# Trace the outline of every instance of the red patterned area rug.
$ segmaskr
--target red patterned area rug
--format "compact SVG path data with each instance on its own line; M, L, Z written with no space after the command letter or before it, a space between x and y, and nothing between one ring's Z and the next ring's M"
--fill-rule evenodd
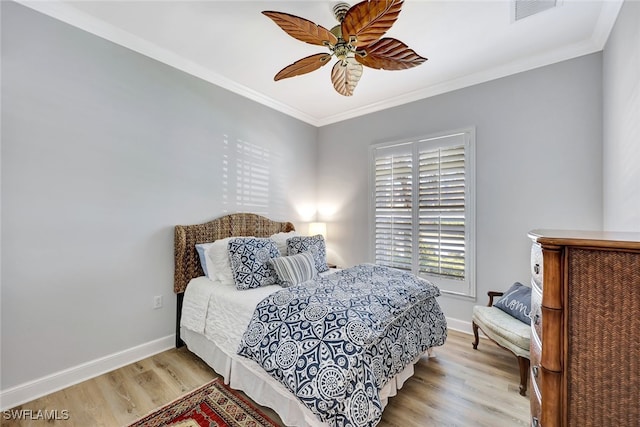
M128 427L154 427L163 426L186 427L278 427L278 425L262 413L244 398L228 387L224 385L220 377L148 415Z

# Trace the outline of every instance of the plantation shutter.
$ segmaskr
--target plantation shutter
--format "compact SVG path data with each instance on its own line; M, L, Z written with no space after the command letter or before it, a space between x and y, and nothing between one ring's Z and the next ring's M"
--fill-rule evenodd
M418 159L419 166L418 208L419 274L435 274L454 279L465 279L466 234L465 225L466 178L465 174L466 166L464 141L459 134L439 139L435 148L430 148L434 145L431 140L419 146Z
M445 293L475 297L475 257L474 238L475 230L474 161L475 129L466 129L460 131L436 135L400 143L379 144L371 148L372 182L371 213L374 242L372 255L377 264L405 270L432 281Z
M375 263L382 265L412 271L412 252L413 232L412 228L413 184L413 160L411 144L402 144L394 146L379 148L374 151L375 172L374 181Z

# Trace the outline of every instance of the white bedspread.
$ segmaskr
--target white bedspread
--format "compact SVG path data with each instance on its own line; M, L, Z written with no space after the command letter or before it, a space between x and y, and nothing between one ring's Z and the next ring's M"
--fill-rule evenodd
M204 335L209 339L213 341L223 350L231 355L236 354L242 336L249 322L257 304L270 294L283 288L275 285L245 290L237 290L233 283L214 282L205 277L199 277L190 282L185 292L183 303L183 311L180 325L185 328Z

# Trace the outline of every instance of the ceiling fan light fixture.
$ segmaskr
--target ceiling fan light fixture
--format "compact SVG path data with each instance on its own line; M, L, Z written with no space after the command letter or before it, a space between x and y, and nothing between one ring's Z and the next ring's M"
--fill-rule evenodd
M282 12L264 11L262 13L273 20L281 29L291 36L306 43L328 47L331 53L313 55L299 60L289 65L276 74L275 81L311 72L325 65L333 55L339 60L332 70L331 77L334 87L338 93L344 96L351 96L362 74L363 65L374 69L397 70L412 68L423 63L428 59L419 55L402 42L392 38L382 38L398 18L404 0L364 0L351 7L347 3L341 2L334 5L333 12L340 24L329 30L308 20Z

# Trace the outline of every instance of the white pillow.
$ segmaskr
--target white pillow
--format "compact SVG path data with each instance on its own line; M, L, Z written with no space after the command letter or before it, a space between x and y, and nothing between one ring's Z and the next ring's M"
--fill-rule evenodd
M281 232L271 235L270 237L276 244L281 255L284 256L288 255L287 250L287 239L296 236L300 235L295 231L291 231L289 232Z
M233 282L233 275L230 262L228 248L228 242L233 238L231 237L215 241L208 254L208 258L213 267L214 273L216 279L226 283Z
M233 282L233 275L229 258L228 249L228 243L231 237L218 240L211 243L197 244L196 248L200 257L201 263L206 276L212 280L218 280L226 283Z

